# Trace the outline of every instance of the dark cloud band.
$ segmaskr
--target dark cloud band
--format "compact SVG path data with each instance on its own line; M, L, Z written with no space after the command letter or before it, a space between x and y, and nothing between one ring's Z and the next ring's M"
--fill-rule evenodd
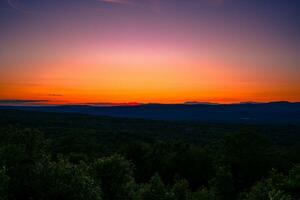
M1 101L0 99L0 104L27 104L42 103L46 103L50 101L48 100L28 100L12 99L2 99Z

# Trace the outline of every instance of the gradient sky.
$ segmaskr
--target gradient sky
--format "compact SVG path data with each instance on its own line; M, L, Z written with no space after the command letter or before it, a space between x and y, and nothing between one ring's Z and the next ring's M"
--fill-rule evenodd
M300 101L300 0L295 0L0 0L0 102L50 103L55 104L61 103L132 102L141 102L178 103L188 101L203 101L227 103L250 101Z

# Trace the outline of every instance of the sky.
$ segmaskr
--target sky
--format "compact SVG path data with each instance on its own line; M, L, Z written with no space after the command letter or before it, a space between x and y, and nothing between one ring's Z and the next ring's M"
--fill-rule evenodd
M189 101L227 103L245 102L300 101L300 0L294 0L0 0L0 104L14 103L41 104L96 104L137 102L142 103L180 103Z

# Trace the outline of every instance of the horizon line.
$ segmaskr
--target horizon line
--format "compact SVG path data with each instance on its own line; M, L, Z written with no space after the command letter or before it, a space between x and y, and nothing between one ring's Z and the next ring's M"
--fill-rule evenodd
M233 105L254 104L252 105L259 104L281 103L288 103L292 104L296 103L300 103L300 101L288 101L284 100L276 101L247 101L223 103L215 102L188 101L179 103L171 103L149 102L145 103L137 102L124 102L120 103L106 102L95 102L73 103L57 103L57 101L45 100L28 100L6 99L0 99L0 106L25 106L23 107L30 106L50 106L48 107L57 106L81 106L102 107L131 107L147 105L187 105L191 106L196 105L229 105Z

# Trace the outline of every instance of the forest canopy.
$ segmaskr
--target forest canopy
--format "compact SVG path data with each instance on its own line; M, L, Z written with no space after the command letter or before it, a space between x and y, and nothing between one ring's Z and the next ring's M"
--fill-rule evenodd
M186 124L106 118L57 114L31 113L31 120L24 118L21 111L18 116L11 111L6 119L1 118L0 139L0 200L17 199L50 199L148 200L269 200L295 200L300 198L300 147L296 140L291 141L283 140L278 136L285 128L288 137L297 137L291 133L299 131L293 127L270 127L270 130L281 130L270 134L265 127L235 124L228 127L219 124L213 125ZM178 127L190 133L186 140L179 137ZM145 131L140 134L136 133L138 129L136 123L146 124ZM160 123L166 123L159 134ZM39 120L32 122L32 119L38 116Z

